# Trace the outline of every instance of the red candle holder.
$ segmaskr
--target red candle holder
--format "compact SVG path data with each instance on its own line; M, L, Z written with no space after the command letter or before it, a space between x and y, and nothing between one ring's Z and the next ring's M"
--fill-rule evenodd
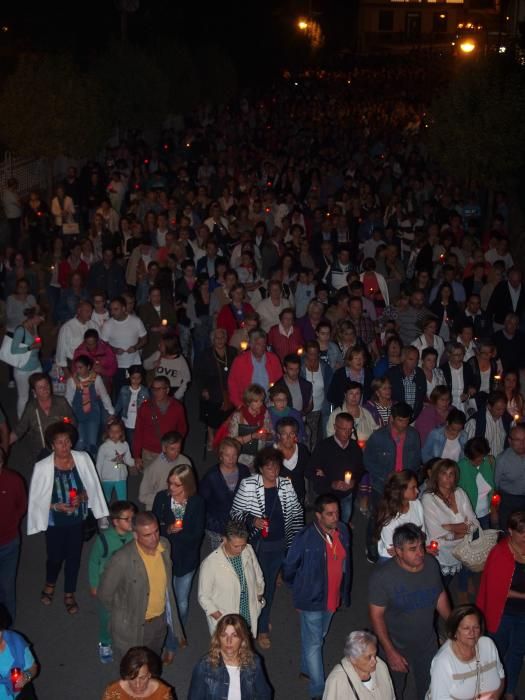
M357 440L357 443L360 448L363 449L366 447L366 440Z
M63 422L63 423L67 424L71 424L72 421L71 420L69 417L66 416L62 418ZM62 382L62 379L61 380Z
M18 690L17 685L18 681L22 678L23 672L21 671L23 670L18 667L13 667L10 672L10 678L12 685L13 691Z
M266 517L263 521L264 522L263 527L261 531L261 535L263 538L267 538L269 533L269 521Z
M69 503L70 505L74 505L73 502L77 497L78 496L78 492L77 489L73 488L72 487L69 491Z
M491 505L496 508L498 508L501 502L501 495L495 492L492 496L491 501Z
M41 337L36 336L34 340L36 344L37 342L39 345L42 341L41 342Z
M181 518L177 518L175 521L175 527L178 528L182 528L183 526L183 519Z
M439 545L438 541L434 540L432 540L429 545L429 549L433 552L438 552L439 550Z

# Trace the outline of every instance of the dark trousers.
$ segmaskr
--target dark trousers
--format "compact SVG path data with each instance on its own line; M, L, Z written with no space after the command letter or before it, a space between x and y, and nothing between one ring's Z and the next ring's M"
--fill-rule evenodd
M370 560L375 561L378 557L378 549L377 542L375 538L375 532L377 521L377 511L379 502L381 498L381 494L373 489L370 493L368 505L369 507L369 517L367 522L366 543L367 555Z
M64 580L64 593L75 593L80 564L83 541L82 522L71 526L59 527L48 527L46 534L47 553L46 572L46 583L55 584L63 564L65 561Z
M491 635L497 647L506 672L507 679L506 693L515 695L525 654L525 615L511 615L503 613L497 632Z
M501 501L499 507L499 525L502 530L506 531L509 516L515 511L520 510L525 510L525 495L515 495L501 492Z
M143 645L149 648L160 656L163 647L167 632L166 615L162 615L145 621L143 637Z
M112 382L112 388L113 402L115 403L117 400L121 389L127 382L127 368L119 368L116 373L113 377Z
M416 697L421 700L425 697L430 685L430 668L432 660L438 649L436 645L427 650L415 647L410 649L402 649L398 650L407 660L409 667L409 672L413 674L416 687ZM395 693L397 700L403 700L408 674L392 671L390 671Z
M20 541L18 537L3 545L0 545L0 604L4 605L9 613L12 622L14 622L16 611L16 573L18 564L20 547Z
M275 591L277 577L285 556L285 547L278 549L266 548L263 542L257 551L257 557L263 573L265 584L264 596L265 598L265 604L261 612L258 623L258 633L268 633L269 627L271 608Z

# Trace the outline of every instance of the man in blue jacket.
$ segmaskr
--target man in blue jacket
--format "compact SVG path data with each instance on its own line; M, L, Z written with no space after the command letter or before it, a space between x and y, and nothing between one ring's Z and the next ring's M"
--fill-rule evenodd
M389 475L393 472L398 472L404 469L409 470L417 474L421 465L421 447L419 435L416 429L409 426L413 415L411 407L407 403L401 402L393 405L390 424L372 433L366 445L363 455L364 466L370 477L371 492L369 500L370 515L367 527L367 559L372 562L377 561L377 545L374 541L375 521L375 515L379 501L383 494L384 486Z
M309 678L310 696L315 700L321 700L323 694L325 679L322 651L324 641L333 615L340 605L350 605L351 568L350 537L348 527L339 520L339 500L331 495L320 495L315 502L315 520L297 533L291 545L283 566L283 580L292 588L294 605L300 614L301 634L301 676Z

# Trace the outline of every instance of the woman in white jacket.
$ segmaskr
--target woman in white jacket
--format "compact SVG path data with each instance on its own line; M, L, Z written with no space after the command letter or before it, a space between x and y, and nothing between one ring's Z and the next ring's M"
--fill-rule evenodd
M75 597L83 540L83 523L90 509L97 520L108 516L108 509L94 465L87 453L71 450L78 438L77 431L71 423L61 422L50 425L44 434L46 442L52 450L51 455L36 463L30 484L27 525L29 535L45 531L47 549L46 582L41 594L41 603L47 606L51 605L58 576L63 563L65 563L64 582L64 602L68 614L76 614L79 610Z
M225 527L225 536L221 545L202 562L199 572L198 600L205 613L211 635L215 630L218 620L225 614L236 613L244 617L255 638L257 631L258 618L264 604L263 594L265 585L263 575L252 547L247 544L248 532L245 525L231 520Z

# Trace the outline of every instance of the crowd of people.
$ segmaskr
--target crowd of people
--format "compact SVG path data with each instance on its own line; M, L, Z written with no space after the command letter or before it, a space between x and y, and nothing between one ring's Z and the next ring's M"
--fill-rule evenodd
M501 192L487 214L482 196L441 173L427 156L424 139L424 70L392 67L282 84L276 94L190 115L182 132L165 132L156 147L134 137L109 150L107 160L70 168L49 202L35 191L24 201L13 178L1 196L10 234L0 256L0 321L6 330L0 353L18 400L12 426L0 411L0 627L0 698L29 697L38 666L25 640L9 628L16 618L16 571L20 547L19 527L27 511L27 535L45 532L46 562L40 601L52 607L60 571L64 568L63 603L70 616L80 612L76 594L84 542L90 538L89 585L99 617L98 656L102 663L120 662L120 678L105 689L104 700L175 697L160 675L193 635L189 599L193 584L211 636L209 650L193 670L188 700L271 698L274 692L263 661L265 651L281 643L272 630L272 605L277 586L289 587L300 622L301 675L309 698L402 700L410 673L419 699L515 699L525 650L525 426L521 376L525 366L525 288L510 251L509 205ZM322 650L334 613L348 605L356 578L368 580L370 630L349 630L341 661L326 677ZM183 453L188 431L206 425L205 455L216 463L207 472ZM8 457L12 444L24 438L33 466L28 492ZM352 548L353 520L366 519L366 553ZM471 563L464 550L481 550L481 565Z

